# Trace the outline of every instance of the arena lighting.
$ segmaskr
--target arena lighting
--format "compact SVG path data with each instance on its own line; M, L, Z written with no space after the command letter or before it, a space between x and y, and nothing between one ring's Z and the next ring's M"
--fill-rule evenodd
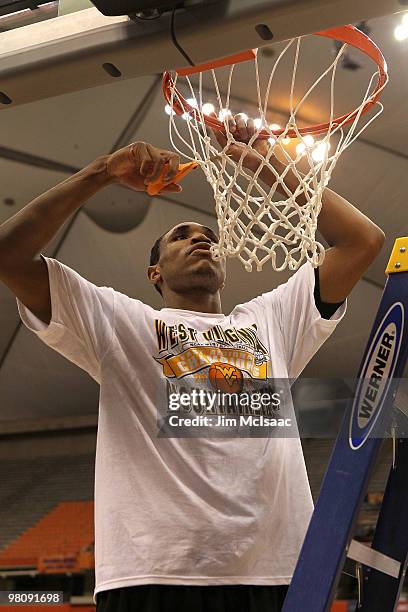
M198 103L196 99L194 98L187 98L187 103L194 108L198 108Z
M403 17L402 15L401 23L395 27L394 32L394 36L397 41L402 41L407 39L408 37L408 13L404 13Z
M299 147L303 147L302 153L306 147L311 147L314 143L314 139L312 135L306 135L303 139L305 144L301 143L297 145L297 149L298 154L300 151ZM214 105L210 103L204 103L202 107L202 113L209 115L215 111ZM227 116L232 116L232 112L228 109L221 109L218 115L219 120L223 121ZM198 103L196 98L190 98L185 100L191 107L198 108ZM164 108L166 115L175 114L170 105L166 104ZM254 119L255 128L258 129L262 126L262 119L258 117ZM287 137L282 138L282 144L287 145L291 143L291 138L286 136ZM280 129L280 125L273 123L269 126L271 130L276 130ZM189 120L189 113L186 112L181 115L182 120ZM267 141L272 145L276 144L276 138L270 137ZM239 113L247 122L249 116L245 113ZM317 157L320 153L316 153Z
M222 121L228 116L231 116L232 114L230 110L228 109L221 109L221 110L218 115L219 120Z
M316 145L312 153L312 157L315 162L318 162L323 161L327 153L330 149L330 143L322 142L318 142L320 143L316 143Z
M204 103L202 107L202 112L205 114L209 115L212 113L214 113L215 109L214 105L210 103Z
M214 105L210 103L204 103L202 107L202 112L205 114L212 114L215 110ZM228 109L221 109L218 115L219 120L223 121L228 116L232 116L232 112ZM305 135L304 140L307 147L312 146L314 142L314 139L312 135ZM189 98L185 100L191 107L198 108L198 103L196 98ZM254 119L254 124L256 129L260 128L262 124L262 119L258 117ZM172 113L171 106L167 103L164 108L166 114L170 115ZM288 145L291 141L291 137L285 137L281 140L284 145ZM276 130L281 129L279 125L275 123L270 125L270 130ZM188 120L190 114L186 112L181 115L182 120ZM276 139L272 137L267 140L272 145L276 144ZM240 113L240 116L244 118L245 122L249 118L246 113Z
M314 137L310 134L308 134L303 137L303 142L300 142L296 147L296 153L298 154L302 154L306 149L307 148L311 148L315 142Z

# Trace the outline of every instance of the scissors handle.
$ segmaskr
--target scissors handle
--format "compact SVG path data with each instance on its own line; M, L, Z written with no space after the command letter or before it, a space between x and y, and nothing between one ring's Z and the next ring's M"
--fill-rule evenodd
M155 181L149 184L147 188L147 193L152 196L160 194L161 190L167 185L171 183L176 183L186 176L190 172L198 167L198 162L189 162L184 164L180 164L176 176L170 181L165 181L164 178L167 173L169 168L168 164L165 165L161 174L159 178Z

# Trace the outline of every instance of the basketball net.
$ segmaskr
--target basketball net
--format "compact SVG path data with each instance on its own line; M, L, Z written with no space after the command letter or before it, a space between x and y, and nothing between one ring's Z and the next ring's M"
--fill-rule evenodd
M169 126L170 139L173 147L180 155L199 164L213 190L220 242L211 246L213 258L238 257L249 272L254 266L259 271L269 260L276 271L285 269L296 270L306 259L315 267L321 265L325 252L324 246L316 240L317 221L322 205L322 196L340 156L382 112L384 106L376 100L388 79L386 72L376 71L370 78L361 104L352 112L339 118L334 115L334 84L339 63L348 45L341 45L335 59L303 95L295 94L296 78L302 39L296 38L288 41L272 66L264 95L262 96L257 53L253 53L252 61L255 73L258 115L255 132L246 145L237 141L229 128L228 118L233 114L230 108L232 79L236 64L230 64L226 90L222 96L215 67L210 70L215 93L211 101L218 119L216 127L208 115L208 93L203 86L203 74L210 72L201 70L196 74L195 85L188 74L179 71L165 74L165 94L171 108ZM290 49L294 50L294 62L290 85L288 119L283 127L272 125L268 105L270 92L279 64ZM298 128L298 118L315 89L327 78L330 84L330 98L327 123L307 128ZM252 147L258 138L268 139L269 148L265 158ZM245 167L245 159L248 153L258 156L259 166L253 173ZM226 143L221 150L214 137L213 129L224 131ZM235 162L229 153L230 146L238 143L242 150L239 160ZM273 178L271 186L260 181L260 174L266 167ZM361 119L370 106L376 111L365 122ZM296 177L295 187L290 189L287 183L287 176ZM289 137L298 143L294 151L287 146ZM275 157L281 161L280 167L274 162ZM185 94L179 93L182 86ZM318 141L313 140L320 133Z

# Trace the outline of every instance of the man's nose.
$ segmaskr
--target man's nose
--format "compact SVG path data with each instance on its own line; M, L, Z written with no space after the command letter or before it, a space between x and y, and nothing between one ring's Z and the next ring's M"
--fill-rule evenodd
M192 243L205 242L210 244L211 243L211 239L210 241L209 237L202 233L199 232L192 235L191 240Z

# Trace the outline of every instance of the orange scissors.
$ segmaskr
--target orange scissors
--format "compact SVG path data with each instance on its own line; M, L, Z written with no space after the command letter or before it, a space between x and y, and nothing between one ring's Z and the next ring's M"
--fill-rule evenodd
M184 164L180 164L178 171L175 177L170 181L165 181L164 177L165 177L167 173L169 168L168 164L165 165L162 172L160 176L155 182L149 183L147 189L147 193L152 196L160 194L161 190L167 185L171 183L176 183L193 170L197 168L199 164L196 162L189 162Z

